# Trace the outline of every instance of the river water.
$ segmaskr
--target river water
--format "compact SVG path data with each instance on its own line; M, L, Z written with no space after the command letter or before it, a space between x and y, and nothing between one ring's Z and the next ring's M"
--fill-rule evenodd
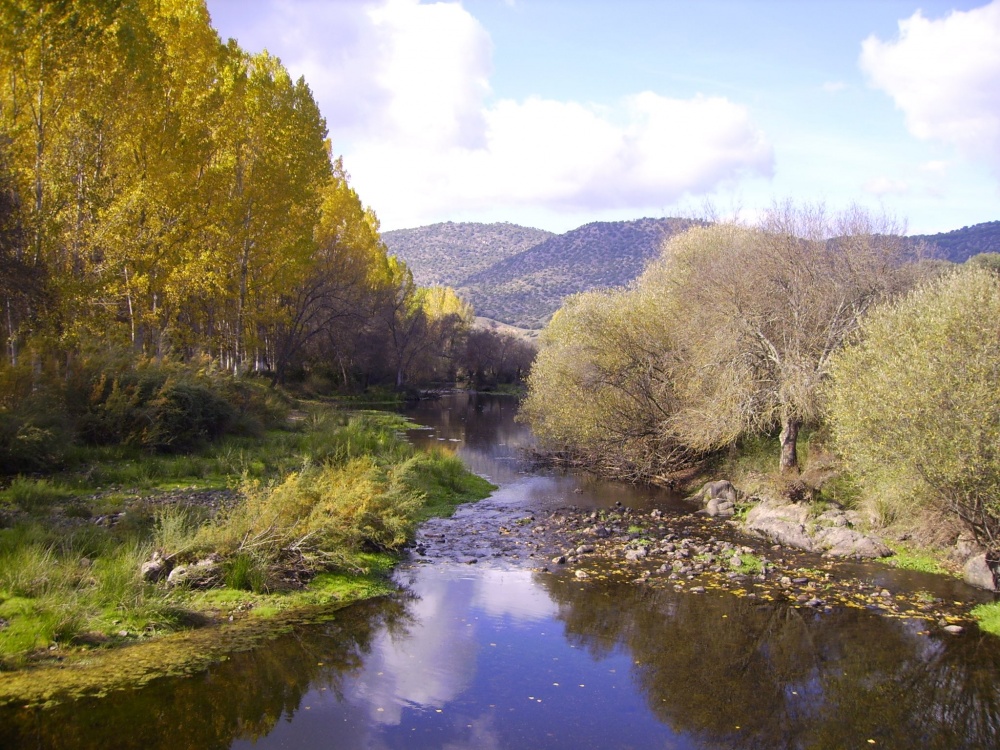
M49 708L0 713L0 746L107 748L572 748L988 748L1000 746L1000 639L970 631L953 637L918 620L892 619L861 609L806 610L711 592L700 596L612 581L584 581L538 570L545 561L524 555L484 556L473 565L426 553L401 566L396 576L403 589L399 597L353 606L320 625L308 626L190 677L158 680L141 689ZM463 507L454 521L437 521L429 529L469 528L470 519L510 518L556 506L660 508L668 513L684 510L677 499L661 491L589 479L582 475L529 470L519 459L519 449L532 441L528 429L514 421L515 399L459 394L417 406L410 415L427 428L410 433L415 443L455 448L469 466L501 487L481 508ZM968 593L957 583L907 573L907 583L957 597ZM873 566L867 574L879 582L895 575Z

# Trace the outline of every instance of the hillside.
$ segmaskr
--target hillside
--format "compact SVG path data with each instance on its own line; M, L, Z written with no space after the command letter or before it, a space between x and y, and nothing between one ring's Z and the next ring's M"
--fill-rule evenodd
M958 263L963 262L974 255L987 252L1000 253L1000 221L995 221L977 224L948 232L931 235L914 235L912 239L921 240L937 248L942 258Z
M391 252L406 260L420 285L441 284L452 286L473 303L479 316L526 329L540 329L568 295L596 288L626 285L640 274L649 260L657 255L665 238L693 226L696 221L673 218L646 218L629 221L590 223L561 235L508 223L483 224L447 222L424 227L387 232L382 235ZM933 235L914 235L912 239L926 242L941 257L958 263L982 252L1000 252L1000 220Z
M595 288L625 285L638 276L650 259L658 254L665 238L694 225L690 220L644 218L630 221L592 223L558 236L554 236L529 249L500 261L465 279L459 288L474 304L479 315L528 328L540 328L568 295Z
M554 236L551 232L504 222L491 224L446 222L417 228L396 230L381 233L390 253L404 259L413 272L415 281L422 286L437 285L460 286L467 277L482 271L498 261L524 251Z

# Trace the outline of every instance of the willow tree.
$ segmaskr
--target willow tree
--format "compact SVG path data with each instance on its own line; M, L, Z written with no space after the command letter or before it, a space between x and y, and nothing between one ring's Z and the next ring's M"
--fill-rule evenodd
M858 342L840 353L832 360L828 412L835 442L850 469L859 477L867 494L898 515L910 515L928 508L958 516L990 550L1000 551L1000 383L1000 278L990 270L963 268L918 288L896 304L878 309L862 325Z
M908 248L892 221L856 209L830 217L819 207L797 208L789 204L771 209L757 225L720 224L691 230L670 240L661 259L642 279L642 285L664 285L683 310L687 321L674 332L682 354L674 374L682 405L671 420L682 437L693 448L712 449L731 443L745 433L767 433L780 427L780 471L797 471L796 441L801 425L819 415L819 385L828 374L830 359L872 306L894 295L907 284L912 272L901 264Z
M607 473L626 478L649 480L686 465L695 455L679 441L671 420L679 406L673 371L677 364L673 333L678 324L677 310L656 286L642 286L632 290L596 291L575 295L567 300L542 333L541 346L528 379L529 390L521 410L546 450L564 454Z

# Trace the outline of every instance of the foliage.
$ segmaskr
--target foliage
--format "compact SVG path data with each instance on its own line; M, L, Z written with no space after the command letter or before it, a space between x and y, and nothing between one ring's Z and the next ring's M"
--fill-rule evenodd
M528 379L529 392L522 405L521 416L530 422L543 447L547 450L575 455L602 471L634 479L648 478L688 463L695 455L680 444L666 418L677 409L677 395L671 372L674 358L671 330L677 310L666 309L657 289L642 288L632 291L592 292L571 297L554 317L542 335L541 348Z
M780 435L782 470L796 470L798 429L819 417L818 391L832 355L857 326L866 309L908 284L914 270L900 265L904 247L888 222L856 209L831 219L818 207L777 206L754 227L732 223L693 228L672 238L632 289L585 293L569 299L544 331L523 412L548 450L582 455L585 461L631 478L652 478L689 465L692 460L751 435Z
M690 231L670 242L660 262L648 271L642 282L669 288L688 319L674 332L683 354L676 375L682 406L673 420L676 428L690 446L709 450L730 444L742 434L764 434L781 427L781 470L797 470L796 443L799 427L818 418L818 387L827 374L830 359L870 307L898 292L908 281L908 270L901 266L906 249L892 223L857 209L830 218L819 205L797 208L789 204L774 207L755 227L721 224Z
M924 285L897 304L881 308L864 322L858 342L838 355L832 363L833 380L828 392L828 411L836 443L870 501L880 500L897 509L893 515L912 515L929 508L956 515L973 530L979 540L994 548L1000 543L1000 392L996 386L1000 369L1000 345L995 322L1000 316L1000 280L987 270L965 269Z
M72 378L76 360L96 342L146 359L206 360L231 373L267 372L276 384L306 373L316 363L335 362L346 390L359 383L436 377L439 362L403 371L388 355L397 342L392 310L401 305L424 334L413 350L447 353L461 342L461 327L437 325L450 317L424 309L425 292L414 285L403 263L390 260L373 213L361 203L340 160L333 160L325 122L304 79L293 80L279 60L265 52L254 55L217 36L202 0L47 3L13 0L0 4L0 300L5 369L31 363L25 374L34 392L44 379ZM155 384L160 393L108 373L106 420L96 419L95 431L108 423L155 450L177 450L218 429L227 416L213 413L222 404L192 383ZM0 429L18 471L31 469L14 440L44 442L44 435ZM139 435L131 412L147 411L154 424Z

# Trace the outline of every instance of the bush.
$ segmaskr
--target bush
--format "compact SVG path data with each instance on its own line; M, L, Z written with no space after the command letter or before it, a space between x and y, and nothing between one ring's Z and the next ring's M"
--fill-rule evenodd
M858 478L869 504L878 504L884 518L912 518L917 510L944 511L961 519L983 543L995 549L1000 547L1000 387L1000 336L996 325L1000 317L1000 277L981 269L963 269L917 289L899 303L876 310L863 324L859 341L833 358L827 408L836 445L852 473Z

